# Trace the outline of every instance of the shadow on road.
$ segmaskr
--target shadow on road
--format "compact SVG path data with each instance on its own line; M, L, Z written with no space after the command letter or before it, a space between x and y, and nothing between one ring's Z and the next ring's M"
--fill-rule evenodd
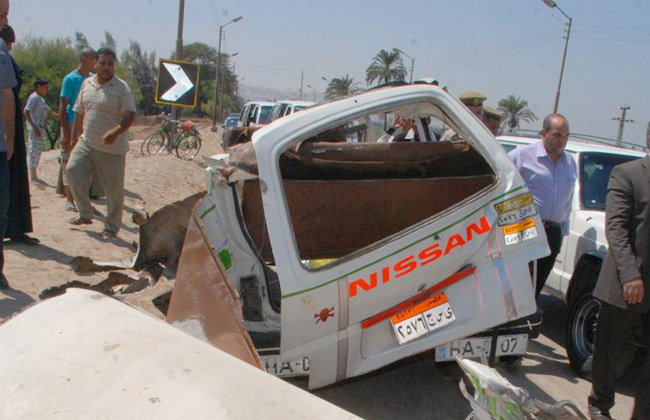
M461 394L458 385L463 373L455 363L434 363L434 352L428 352L407 359L366 375L316 390L312 393L361 417L369 419L390 419L399 418L453 420L465 418L471 411L471 407ZM529 343L528 352L521 365L513 367L497 364L496 369L514 385L525 388L532 397L547 403L554 403L559 399L571 399L583 409L591 386L571 370L564 347L564 331L568 312L561 300L547 295L542 295L539 305L544 311L542 335ZM629 396L633 395L633 378L625 377L617 387L617 392ZM307 380L300 378L289 381L303 389L307 389Z
M0 291L0 319L5 319L16 313L17 313L33 303L35 300L25 293L19 290L10 288L5 290Z
M392 365L358 378L354 378L328 387L312 391L317 396L333 403L363 418L370 419L393 419L398 418L450 420L464 419L471 411L469 404L460 393L458 385L462 372L456 363L435 364L433 352L428 352L398 362ZM292 384L307 389L307 379L292 379Z

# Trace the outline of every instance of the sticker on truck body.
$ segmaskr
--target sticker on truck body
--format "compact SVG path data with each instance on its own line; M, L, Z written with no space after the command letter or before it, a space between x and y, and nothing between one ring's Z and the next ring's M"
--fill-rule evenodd
M534 218L530 218L523 221L503 227L504 240L507 247L509 246L532 239L538 236Z
M538 212L530 193L525 193L493 205L498 214L498 226L503 226L513 224L536 215Z

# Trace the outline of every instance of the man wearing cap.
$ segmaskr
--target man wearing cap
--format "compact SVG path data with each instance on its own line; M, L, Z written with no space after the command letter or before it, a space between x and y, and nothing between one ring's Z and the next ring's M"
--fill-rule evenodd
M478 92L474 91L469 91L464 93L459 96L459 100L474 114L480 119L482 120L484 111L483 107L483 103L487 98L486 96Z
M550 114L544 119L541 134L541 140L529 145L517 147L508 154L517 168L526 183L541 217L551 253L548 257L537 260L537 268L536 297L539 295L552 269L562 245L563 237L569 233L569 219L571 212L577 168L574 158L564 150L568 141L569 133L569 125L565 117L559 114Z
M500 127L501 121L503 117L503 113L499 110L485 105L483 107L484 114L483 115L483 121L485 125L495 137L496 136Z
M464 93L459 96L459 100L475 115L482 121L484 112L483 107L483 103L487 98L486 96L478 92L474 91L469 91ZM458 135L453 129L449 128L450 129L445 130L441 138L441 141L449 141L458 139Z

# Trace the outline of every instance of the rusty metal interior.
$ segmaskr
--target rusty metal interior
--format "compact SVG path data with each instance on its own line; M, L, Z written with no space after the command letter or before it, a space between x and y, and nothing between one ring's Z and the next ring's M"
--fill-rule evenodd
M283 179L284 191L301 260L334 259L343 257L399 232L439 213L492 184L495 178L492 170L480 154L465 142L381 143L304 142L298 150L285 152L280 159L280 168ZM259 180L244 181L240 196L245 227L266 264L272 264L273 257L263 212Z

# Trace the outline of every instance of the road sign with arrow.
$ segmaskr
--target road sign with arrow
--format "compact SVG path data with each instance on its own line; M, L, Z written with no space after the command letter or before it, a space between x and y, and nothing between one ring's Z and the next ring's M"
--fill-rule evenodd
M173 60L161 59L159 63L156 88L155 103L160 104L188 107L192 108L196 106L198 97L198 89L200 76L199 65L193 62Z

